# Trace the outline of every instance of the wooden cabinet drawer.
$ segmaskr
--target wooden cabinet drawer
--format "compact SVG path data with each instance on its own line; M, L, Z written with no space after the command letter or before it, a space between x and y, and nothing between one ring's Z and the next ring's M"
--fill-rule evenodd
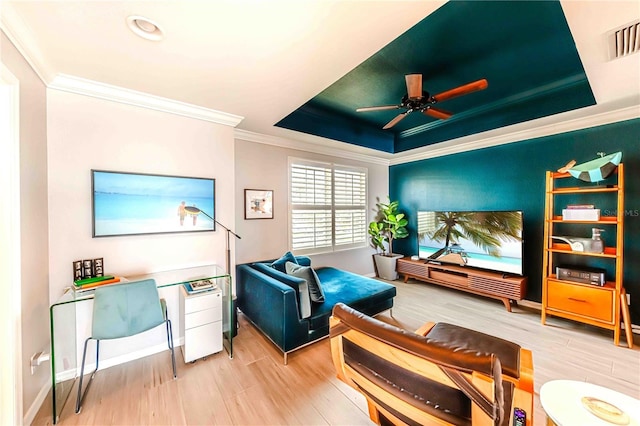
M405 274L413 275L414 276L428 278L428 269L424 263L424 262L420 263L413 261L408 261L404 259L399 259L397 262L397 266L396 268L398 273Z
M613 296L614 292L608 289L597 287L591 287L584 285L576 285L559 281L549 280L548 283L547 302L548 308L563 311L609 323L613 323Z

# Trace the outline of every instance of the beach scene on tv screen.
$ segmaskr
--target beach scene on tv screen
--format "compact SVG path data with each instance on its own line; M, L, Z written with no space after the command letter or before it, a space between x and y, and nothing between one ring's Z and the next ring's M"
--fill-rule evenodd
M214 180L210 179L93 171L93 182L94 236L144 234L174 232L209 231L214 229Z
M462 265L522 275L522 211L511 211L499 212L494 212L418 212L418 245L420 258L457 263Z

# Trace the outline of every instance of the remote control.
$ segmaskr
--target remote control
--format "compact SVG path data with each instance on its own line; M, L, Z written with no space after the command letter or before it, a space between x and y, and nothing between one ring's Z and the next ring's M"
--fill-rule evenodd
M526 426L526 413L523 409L515 407L514 409L513 426Z

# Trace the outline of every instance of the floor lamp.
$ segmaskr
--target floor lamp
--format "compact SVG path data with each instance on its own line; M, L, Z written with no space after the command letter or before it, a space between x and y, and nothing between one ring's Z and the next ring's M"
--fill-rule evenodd
M226 272L229 276L231 275L230 254L230 234L233 234L238 239L242 238L218 221L200 209L194 206L186 206L185 211L190 214L196 215L200 213L212 220L214 223L219 225L226 230ZM226 330L223 334L227 340L222 339L229 354L229 358L233 358L233 351L231 342L233 336L235 336L237 332L237 322L235 300L235 296L233 300L229 299L231 308L230 311L230 317L229 321L230 327L229 334L227 337ZM229 288L229 298L233 289ZM225 341L230 343L227 345L224 343Z
M185 209L187 213L195 215L201 213L210 219L216 224L220 225L224 229L226 230L226 270L227 274L231 275L230 264L230 234L234 235L238 239L242 238L218 221L197 207L193 206L186 206Z

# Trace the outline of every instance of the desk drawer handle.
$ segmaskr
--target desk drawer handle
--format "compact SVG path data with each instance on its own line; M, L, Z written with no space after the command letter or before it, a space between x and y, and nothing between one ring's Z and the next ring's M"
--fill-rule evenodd
M588 302L587 301L582 299L578 299L570 297L567 299L574 301L584 303Z

